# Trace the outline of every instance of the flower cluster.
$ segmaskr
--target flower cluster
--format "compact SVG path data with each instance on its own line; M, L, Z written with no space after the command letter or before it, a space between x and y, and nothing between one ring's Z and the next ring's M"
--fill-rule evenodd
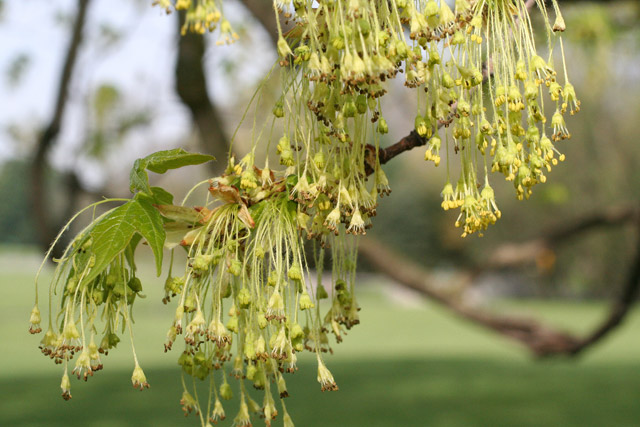
M295 176L255 167L250 154L237 165L232 159L224 174L209 181L207 206L193 208L158 204L154 207L163 218L164 228L173 235L164 242L167 248L186 250L187 262L181 275L173 275L173 260L164 287L164 304L176 302L175 315L166 334L165 352L174 349L177 341L183 345L178 358L183 374L209 383L209 401L202 401L194 386L184 380L181 402L184 412L200 414L203 421L215 422L226 417L222 401L232 399L233 391L227 379L229 375L240 381L240 411L234 420L237 425L250 425L250 413L256 413L269 423L278 415L275 401L289 396L284 374L297 371L297 353L307 350L316 354L320 387L323 391L338 388L321 355L331 351L329 334L341 343L346 330L358 323L358 306L353 293L356 263L356 239L337 238L328 229L314 260L318 279L313 286L303 245L308 232L304 204L295 201L299 181ZM120 342L119 330L127 330L133 343L132 315L134 304L142 290L131 251L126 249L105 266L96 261L98 253L91 236L103 215L72 242L59 262L51 288L50 307L60 306L59 312L49 312L49 327L42 340L41 351L64 367L61 389L64 399L71 399L68 365L75 360L72 374L85 381L103 367L101 359ZM134 348L133 386L141 390L150 386L139 364ZM30 332L40 333L41 313L36 303L30 317ZM329 280L323 278L326 247L331 247L332 268ZM264 392L263 405L257 404L247 391L246 383ZM285 420L292 425L283 402L281 408ZM100 345L94 340L98 333L102 334ZM332 283L326 290L324 283Z
M175 315L167 330L165 352L181 345L178 361L183 373L183 392L180 402L186 415L196 412L204 426L226 418L223 401L234 398L229 375L239 382L239 409L233 425L251 426L251 414L258 414L269 426L281 411L285 426L293 425L283 400L289 395L284 374L297 371L297 354L306 350L315 354L321 391L339 389L322 356L331 350L330 335L339 343L350 328L359 323L359 308L354 291L358 238L370 227L379 199L391 191L380 161L380 141L390 129L381 109L387 81L403 75L404 84L419 94L414 129L426 146L425 159L437 166L445 160L448 177L442 191L442 209L460 209L455 224L464 236L484 230L501 217L488 172L499 172L513 184L518 199L528 198L535 184L545 182L548 171L565 157L553 145L570 137L563 115L579 111L580 103L567 76L562 43L555 33L565 31L563 18L554 0L555 23L551 26L544 1L535 0L547 24L548 60L537 52L525 0L456 0L454 10L443 0L273 0L276 16L295 24L287 33L279 29L278 47L282 92L272 109L271 134L254 137L250 152L238 162L231 156L224 174L208 181L208 201L204 207L173 206L171 196L137 184L136 208L158 219L132 232L124 248L106 262L91 225L76 237L60 261L49 293L59 311L49 310L49 325L41 344L42 352L65 367L61 386L64 399L71 398L68 365L75 359L72 374L85 381L103 366L100 358L120 342L119 331L127 331L133 344L131 317L134 303L142 291L132 252L143 234L157 258L163 247L186 252L186 267L174 276L173 251L163 302L175 304ZM187 11L183 31L202 33L220 28L223 43L237 38L222 15L222 0L155 0L161 8ZM275 147L279 168L255 160L258 146ZM149 386L134 351L133 386L142 390ZM41 314L36 301L30 317L30 333L40 333ZM558 82L552 59L557 43L561 52L563 83ZM197 380L210 384L206 401L197 392ZM263 392L262 405L252 399L247 384ZM450 179L454 161L460 163L458 180ZM151 166L153 172L166 170L168 164ZM313 247L313 260L305 249L307 239ZM551 104L553 112L549 125L545 112ZM314 266L317 277L313 282L309 265ZM131 180L141 180L135 168ZM325 258L332 260L325 270Z
M238 39L238 35L233 29L231 23L224 17L223 10L223 0L154 0L152 4L165 10L167 14L174 10L181 11L185 11L185 20L181 30L183 36L189 31L199 34L219 30L219 38L216 44L228 44L232 43Z
M296 17L297 27L281 35L278 44L281 65L288 70L283 93L294 92L296 101L280 102L273 112L289 121L308 125L283 138L302 145L309 154L300 158L307 184L334 188L327 193L332 208L326 224L347 223L349 232L361 232L375 209L378 194L389 190L376 158L367 159L367 141L374 140L378 144L379 137L389 130L383 117L381 100L386 92L384 82L403 73L405 86L417 89L419 103L414 127L419 136L429 140L424 158L438 166L446 154L447 170L456 157L462 166L456 189L447 184L443 190L444 208L460 208L461 212L456 224L464 229L463 236L485 229L500 217L488 178L489 171L502 173L514 186L518 199L528 198L534 185L546 180L546 173L563 158L553 144L570 137L563 116L568 110L572 115L581 105L568 78L562 53L564 84L558 83L552 61L554 46L558 40L562 51L562 40L553 33L564 30L564 22L555 0L553 4L556 18L554 25L547 24L549 59L545 60L537 52L525 1L457 0L453 11L446 2L393 0L386 2L347 0L308 2L274 2L281 12ZM369 189L365 186L366 168L374 168L376 185ZM544 104L545 99L556 107L548 127ZM548 18L544 2L536 1L543 15ZM293 165L293 160L286 157L282 164ZM479 175L486 186L478 185ZM302 110L306 106L313 114Z
M317 354L319 378L322 390L336 390L337 386L323 361L321 354L330 350L328 334L333 333L337 341L341 342L344 329L358 323L358 306L352 295L355 270L355 244L346 245L343 240L332 244L333 258L342 264L334 265L330 293L323 287L322 270L325 249L319 248L315 261L318 277L315 287L309 283L310 274L303 246L307 227L303 204L296 201L294 195L301 193L294 175L280 175L270 170L254 167L250 154L237 165L232 160L225 174L210 181L209 191L215 207L197 209L199 220L179 243L188 250L188 262L183 277L168 277L165 287L165 303L178 299L175 317L168 330L165 351L172 349L179 335L183 335L184 347L178 361L184 374L202 380L208 379L212 392L210 402L201 402L195 389L184 386L182 404L185 412L202 413L213 406L209 421L214 422L224 417L222 400L232 399L233 391L227 380L228 374L240 381L240 411L234 420L237 425L250 425L250 412L255 412L268 423L278 415L274 399L284 399L288 394L284 373L294 373L297 369L297 353L307 350ZM254 402L246 389L246 382L264 393L262 406ZM166 208L158 207L168 218L178 222L184 219L184 212L173 216ZM329 298L327 312L321 316L320 302ZM284 403L281 407L285 419L289 419Z
M135 266L129 253L122 253L105 267L96 266L96 258L90 233L86 230L71 243L58 263L54 278L50 286L50 297L48 327L40 343L41 352L58 364L63 365L63 376L61 386L63 397L67 400L71 398L68 371L69 365L73 363L72 374L85 381L103 368L102 357L107 355L120 341L119 331L127 330L133 340L130 314L137 297L142 295L142 284L136 276ZM139 365L134 348L133 353L135 365L132 380L134 387L142 389L149 386ZM36 302L30 318L30 333L42 332L40 311ZM52 309L54 300L57 296L59 300L54 305L60 308L54 313Z

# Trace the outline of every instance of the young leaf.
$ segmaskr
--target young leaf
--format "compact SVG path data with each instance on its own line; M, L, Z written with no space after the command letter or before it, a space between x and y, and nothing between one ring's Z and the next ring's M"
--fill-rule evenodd
M205 216L200 212L193 208L181 206L167 205L156 205L156 208L160 211L161 215L171 220L189 224L194 224L199 221Z
M137 159L134 164L130 172L130 191L133 193L139 191L149 194L152 192L150 188L149 182L148 175L146 171L146 164L144 159Z
M134 210L133 214L136 215L136 224L137 230L146 240L153 252L156 264L157 274L160 277L162 265L163 251L165 236L162 218L156 209L149 203L142 200L138 202L141 211Z
M214 159L214 156L196 153L190 153L180 148L178 149L160 151L152 154L144 158L136 160L130 174L130 190L132 193L138 191L151 195L153 192L150 186L147 170L157 173L164 173L170 169L176 169L184 166L201 164Z
M156 204L170 205L174 203L173 202L174 197L171 193L160 187L151 187L152 194Z
M196 153L190 153L180 148L177 149L161 151L152 154L144 158L146 165L146 169L153 172L162 174L163 173L170 169L175 169L191 165L196 165L204 163L214 159L214 156Z
M135 251L138 245L142 239L142 237L139 233L135 233L131 239L128 245L126 246L124 254L128 264L131 269L135 271L136 270L135 261Z
M184 243L187 247L193 240L193 239L200 231L200 226L195 226L179 222L171 222L164 225L166 236L164 245L168 250Z
M90 233L92 238L92 251L95 256L94 265L85 280L90 281L103 271L115 257L121 253L129 244L136 232L146 239L154 254L158 276L161 272L163 249L165 235L161 216L150 203L144 200L134 199L113 210L103 217L93 228Z

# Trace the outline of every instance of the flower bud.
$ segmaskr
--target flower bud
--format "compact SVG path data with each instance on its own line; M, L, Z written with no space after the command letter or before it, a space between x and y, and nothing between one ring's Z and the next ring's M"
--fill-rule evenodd
M221 403L219 399L216 398L216 399L212 413L209 419L210 422L217 423L217 421L224 420L226 417L225 412Z
M334 380L333 376L327 368L322 360L318 354L317 358L318 362L318 370L317 379L321 386L321 390L324 391L330 390L331 391L337 391L338 387Z
M380 117L378 121L377 130L380 134L387 134L389 130L388 125L384 117Z
M299 305L301 310L308 310L306 309L314 308L315 306L308 293L305 291L300 297L299 301Z
M133 374L131 379L132 381L133 387L142 390L145 388L149 388L150 386L146 379L146 377L143 371L140 366L136 363Z
M355 103L352 99L348 99L350 100L345 101L342 111L344 117L349 118L354 117L358 111L357 107Z
M272 111L275 117L280 118L284 117L284 107L282 101L277 101Z
M425 137L426 136L428 131L427 124L423 116L420 115L416 116L414 123L417 132L421 137Z
M62 396L64 400L70 400L72 396L71 397L70 390L70 382L68 374L66 370L65 371L62 378L60 387L61 387L62 392Z
M292 280L301 281L302 279L302 274L300 266L298 263L293 263L289 269L287 274L289 279Z
M224 382L220 387L219 393L221 398L225 400L231 400L233 397L233 392L230 385L229 384L226 380Z
M293 54L286 40L281 36L280 36L277 42L277 50L280 57L284 59L288 56Z
M29 332L32 334L38 333L42 331L41 326L40 328L41 318L40 311L36 303L33 308L30 315L30 323Z
M233 259L230 264L228 268L229 273L237 277L242 273L242 262L236 259Z
M250 306L251 302L251 295L249 291L246 287L242 287L237 296L237 300L239 308L247 308Z

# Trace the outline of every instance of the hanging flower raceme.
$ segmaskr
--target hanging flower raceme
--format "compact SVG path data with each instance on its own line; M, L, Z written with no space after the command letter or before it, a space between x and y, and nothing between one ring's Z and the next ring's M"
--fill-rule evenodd
M240 183L247 170L233 166L223 176L210 181L210 194L222 204L207 210L199 227L189 232L193 237L181 242L189 254L183 282L174 298L178 301L176 321L170 325L168 336L178 339L174 331L184 331L184 349L178 360L184 374L202 380L208 379L217 412L211 418L219 420L223 411L221 401L232 398L231 386L227 381L227 373L240 381L241 408L234 422L249 423L251 412L257 412L266 420L275 419L277 412L271 384L276 384L280 399L288 396L285 379L281 372L296 372L297 353L306 349L315 353L319 361L319 372L328 372L320 355L329 350L326 332L332 330L338 342L342 340L340 329L331 326L337 322L349 328L357 323L357 306L353 298L343 296L352 291L355 266L355 245L348 252L333 255L337 260L348 256L350 261L334 266L336 285L332 292L334 300L324 319L320 315L320 302L328 296L320 277L315 288L310 286L308 268L303 246L305 236L299 218L303 205L295 200L308 191L308 184L299 185L302 181L294 175L279 177L275 175L261 186L244 188ZM247 382L264 393L264 405L255 411L250 411L250 398L245 386ZM213 402L204 402L195 397L189 405L200 413ZM321 249L315 262L320 274L325 252ZM321 385L323 390L338 389L327 384L327 376L323 374ZM196 390L186 386L186 381L183 395L198 396ZM270 197L258 200L257 195L270 192ZM350 283L349 291L344 283Z
M224 17L222 0L154 0L152 4L165 10L168 15L174 10L181 11L185 14L184 22L181 29L181 34L184 35L189 31L199 34L218 31L219 38L216 44L231 44L239 38L238 34L234 31L230 22Z
M95 219L68 247L59 263L51 287L51 307L60 307L59 312L49 312L49 328L42 341L42 352L64 367L62 390L64 399L71 399L68 369L73 362L72 374L85 381L103 367L102 355L107 355L120 341L120 331L127 331L133 345L132 313L134 304L142 294L142 285L137 276L133 250L144 239L161 256L162 247L185 251L186 259L184 270L176 274L172 252L162 303L175 305L175 315L169 323L164 349L170 352L180 346L178 361L184 375L208 383L209 394L198 393L193 381L184 381L181 402L185 413L204 414L214 408L208 418L215 421L226 417L222 401L233 399L234 393L228 375L239 381L240 410L234 421L249 426L252 413L257 413L268 421L277 418L276 399L289 396L283 374L297 371L297 353L307 350L317 354L321 390L338 389L320 354L331 350L326 334L331 330L339 343L342 339L341 324L349 328L357 323L357 306L352 296L355 270L355 244L345 250L343 225L340 239L329 242L329 229L324 229L324 244L332 244L340 252L333 255L338 261L330 277L335 284L328 293L323 284L324 249L319 249L315 262L318 278L312 287L304 246L306 232L300 218L307 206L295 200L311 191L309 185L295 175L270 173L269 179L256 179L252 185L242 185L249 171L256 176L263 176L264 169L256 168L250 155L237 164L232 159L225 174L209 181L207 206L192 208L170 204L173 196L134 180L145 169L158 171L203 161L210 157L175 150L155 154L137 162L132 173L132 187L137 193L133 199ZM141 391L150 386L134 350L132 384ZM37 302L30 315L31 333L40 332L41 315ZM247 392L247 383L264 393L263 406L259 406ZM103 333L99 348L94 341L97 333ZM144 222L135 218L140 214L146 215ZM289 419L283 403L281 413Z
M367 167L362 161L369 140L373 140L377 150L380 136L387 133L388 127L382 116L382 99L386 91L383 83L404 71L406 86L417 89L419 99L415 127L417 135L429 140L424 158L438 166L446 156L448 172L457 156L463 171L475 170L463 178L472 199L481 200L481 194L475 176L486 176L489 170L503 173L507 180L513 182L518 198L527 198L535 184L547 180L540 167L549 171L554 162L542 156L539 140L547 135L555 142L571 137L562 114L578 111L580 104L567 75L562 42L554 33L566 29L555 0L553 6L556 22L551 26L544 1L535 1L546 21L549 50L542 56L536 49L527 7L524 0L495 1L479 0L457 0L453 11L445 1L428 0L417 2L398 1L380 2L363 1L316 2L275 2L275 8L298 24L294 29L280 35L281 65L296 64L295 68L285 67L284 96L295 89L296 107L283 112L284 120L308 123L323 145L304 142L304 148L314 156L320 151L329 162L321 162L338 187L355 188L355 194L363 194ZM338 201L337 191L328 194L334 208L340 207L340 220L335 210L326 221L328 228L343 221L350 231L363 232L358 212L363 213L359 200ZM560 44L564 85L558 82L552 54ZM473 219L467 223L464 235L472 233L493 222ZM547 93L557 112L549 119L545 115L544 103ZM313 165L302 159L309 183L318 178ZM378 192L369 189L375 207ZM373 159L373 171L379 173L378 159ZM545 152L558 153L552 143ZM349 162L349 171L344 173L343 162ZM438 135L436 128L446 126ZM366 126L369 121L379 125ZM299 85L300 76L306 79Z

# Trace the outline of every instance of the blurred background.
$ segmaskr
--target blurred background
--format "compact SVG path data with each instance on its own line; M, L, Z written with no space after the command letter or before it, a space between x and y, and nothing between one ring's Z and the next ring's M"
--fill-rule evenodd
M636 1L571 1L560 1L568 29L564 37L570 77L582 102L582 111L567 122L573 136L558 147L567 157L526 202L516 201L509 183L493 179L503 218L482 237L461 239L453 224L457 214L440 210L440 195L446 172L424 162L421 148L403 154L384 167L394 192L381 201L373 228L363 240L358 283L361 321L327 361L341 390L336 393L321 393L315 381L315 361L303 358L299 372L289 379L288 409L298 426L422 425L437 426L637 425L640 419L640 312L633 309L640 273L638 234L640 194L640 7ZM221 161L152 178L178 196L222 167L232 136L253 94L274 63L272 2L265 0L225 1L225 12L241 39L231 46L216 46L216 35L179 37L180 17L151 7L148 0L0 0L0 283L1 290L0 425L147 426L198 425L198 421L181 417L178 355L161 353L171 308L161 304L163 281L147 269L146 300L136 308L137 352L152 388L142 393L132 391L129 380L133 363L125 342L106 359L105 369L85 384L72 384L73 400L64 403L59 395L60 370L38 352L39 337L27 334L29 312L33 303L33 279L46 248L74 211L103 197L128 197L128 172L134 160L155 151L177 147L214 154ZM383 107L391 130L383 145L391 145L412 130L415 96L400 85L393 85ZM240 127L232 148L240 157L248 150L252 123ZM277 95L277 77L265 81L260 105L268 105ZM271 108L256 109L257 123ZM47 265L42 283L53 273Z

